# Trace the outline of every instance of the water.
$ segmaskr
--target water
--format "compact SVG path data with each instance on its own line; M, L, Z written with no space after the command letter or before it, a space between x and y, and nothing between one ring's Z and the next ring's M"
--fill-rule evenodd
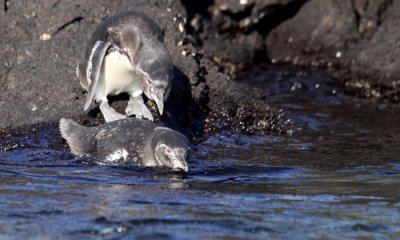
M57 126L51 126L45 131L39 129L20 136L17 146L9 143L6 137L0 144L0 183L0 239L7 239L245 239L336 239L341 238L400 239L400 129L399 124L400 108L344 96L339 86L328 78L315 76L299 71L281 70L272 72L254 71L246 83L255 85L264 90L267 98L274 105L283 107L294 123L292 135L248 136L237 134L231 136L217 135L194 147L189 163L190 171L185 175L137 167L125 167L98 165L88 158L73 158L67 148L61 147Z

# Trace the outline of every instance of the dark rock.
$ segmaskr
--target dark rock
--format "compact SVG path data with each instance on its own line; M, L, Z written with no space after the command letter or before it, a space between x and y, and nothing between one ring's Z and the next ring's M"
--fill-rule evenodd
M220 73L213 62L204 56L201 46L194 43L194 35L190 35L187 27L189 17L185 7L178 1L88 1L78 2L70 0L61 1L49 0L38 2L15 0L8 1L0 15L0 44L2 45L0 71L0 128L13 128L40 123L58 122L61 117L72 117L80 123L87 125L96 125L103 122L102 117L97 109L93 106L89 113L83 113L85 95L75 75L76 65L83 56L87 41L97 25L105 18L123 10L133 9L145 12L155 20L165 32L165 40L176 69L175 86L171 97L166 104L167 114L156 120L183 132L190 137L200 137L213 132L224 130L228 132L237 131L248 133L264 133L272 130L284 131L285 122L280 111L271 107L263 100L260 92L227 80L226 75ZM114 99L113 105L121 112L126 105L126 98L122 96ZM229 58L240 57L243 53L235 51ZM250 48L246 51L251 55L253 50ZM7 135L7 131L3 131L1 135ZM259 39L253 44L259 44Z
M188 12L188 19L187 30L191 34L192 40L198 48L218 66L220 71L222 71L233 79L241 78L246 71L250 68L255 61L265 61L265 44L264 39L270 31L283 21L294 15L300 7L304 4L305 0L240 0L216 0L197 3L195 8L191 1L183 1Z
M395 27L400 18L400 3L392 0L346 0L342 1L332 0L323 1L315 0L273 0L269 1L257 0L215 0L198 3L194 6L190 1L183 1L188 12L188 20L187 29L191 35L192 42L209 58L217 65L219 70L225 73L233 79L240 79L244 72L256 62L270 62L276 64L292 65L325 71L340 81L347 93L364 97L380 99L384 101L395 102L400 102L400 87L399 48L400 31Z
M398 57L400 53L400 32L397 26L400 19L400 2L391 0L347 0L343 1L329 0L325 1L309 0L293 18L283 23L272 31L268 36L266 40L268 55L272 62L280 63L284 62L301 66L314 67L326 70L342 82L348 92L360 96L371 98L376 98L393 102L400 102L400 61Z

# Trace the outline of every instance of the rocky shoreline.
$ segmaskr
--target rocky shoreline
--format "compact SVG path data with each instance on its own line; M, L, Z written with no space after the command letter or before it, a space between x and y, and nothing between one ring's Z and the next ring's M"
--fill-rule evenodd
M378 99L389 102L398 102L400 94L400 77L398 53L400 42L400 31L394 28L399 15L400 4L389 0L370 1L366 0L327 1L309 0L273 0L269 1L253 0L219 0L194 3L185 0L165 1L67 1L49 0L36 2L17 0L3 0L3 8L0 12L0 43L2 47L0 71L0 128L5 136L17 128L21 129L37 124L55 123L62 117L71 117L86 125L102 124L103 119L93 105L89 113L83 113L83 106L86 93L82 90L75 75L76 64L83 57L86 44L95 27L105 18L123 10L132 9L144 12L153 17L165 32L165 40L176 70L174 91L166 104L168 115L156 120L184 133L194 140L220 131L264 134L272 132L284 133L289 130L288 122L281 110L271 106L263 92L231 79L241 79L254 63L287 64L300 67L314 68L328 72L342 84L347 92L359 96ZM124 109L127 100L123 96L115 99L113 106L120 110Z

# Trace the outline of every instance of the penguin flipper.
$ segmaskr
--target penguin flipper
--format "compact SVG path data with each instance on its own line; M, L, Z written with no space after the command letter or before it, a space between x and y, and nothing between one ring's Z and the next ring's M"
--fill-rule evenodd
M111 44L109 42L97 41L92 49L91 54L88 61L87 66L86 73L87 71L87 78L90 78L90 85L87 97L85 103L84 107L84 111L86 111L89 107L95 94L102 65L104 57L105 57L107 51Z
M68 144L71 149L71 152L75 155L82 155L89 154L90 148L90 142L88 138L88 134L87 128L70 119L60 118L59 129L62 137L66 140Z

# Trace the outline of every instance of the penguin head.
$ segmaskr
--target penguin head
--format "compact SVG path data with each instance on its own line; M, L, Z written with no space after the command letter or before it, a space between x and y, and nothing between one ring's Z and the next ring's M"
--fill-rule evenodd
M163 85L162 82L154 80L150 80L148 85L144 92L148 98L154 101L157 106L160 115L162 115L164 110L164 101L167 99L169 90L168 87Z
M155 102L159 111L160 115L162 115L164 110L164 102L168 99L170 92L172 83L173 73L173 67L170 61L162 61L153 63L152 67L148 70L148 76L144 90L145 95L151 100Z
M156 162L158 166L162 167L166 167L170 168L174 170L188 172L188 166L186 160L188 154L189 148L189 143L186 137L182 134L171 129L162 127L157 127L154 132L153 143L154 157Z

